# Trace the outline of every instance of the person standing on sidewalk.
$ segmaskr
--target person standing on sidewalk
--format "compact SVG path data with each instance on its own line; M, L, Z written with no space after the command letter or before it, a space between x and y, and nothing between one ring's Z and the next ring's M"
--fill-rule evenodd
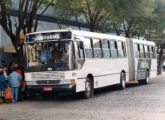
M8 80L7 69L7 65L3 65L5 66L2 66L4 73L4 75L7 83Z
M12 90L12 93L13 97L12 102L17 102L18 100L18 92L20 84L21 79L22 79L20 75L16 72L16 68L12 69L15 70L9 75L8 79L8 83Z
M0 69L0 102L2 102L2 98L3 100L5 96L5 92L4 91L7 86L6 79L5 81L5 76L3 75L3 71L4 70Z

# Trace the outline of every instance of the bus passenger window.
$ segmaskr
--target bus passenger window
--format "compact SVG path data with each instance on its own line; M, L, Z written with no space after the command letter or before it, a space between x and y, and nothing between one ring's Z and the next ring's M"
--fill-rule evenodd
M76 41L75 43L75 55L76 59L80 59L79 51L78 50L78 45Z
M150 58L150 53L149 46L146 46L145 44L145 54L146 58Z
M123 50L124 45L123 47L123 42L118 42L120 41L117 42L118 44L117 48L118 46L118 56L120 57L124 57L124 48Z
M110 54L109 45L109 41L107 40L102 40L102 46L103 54L103 58L110 58Z
M116 41L110 41L110 46L111 56L112 58L116 58L118 56L117 51L117 45Z
M152 45L150 48L150 57L153 58L154 58L154 47Z
M83 39L85 51L86 58L93 58L93 53L92 46L91 39L87 38L85 38Z
M79 55L80 59L84 59L84 55L83 50L80 46L80 42L78 45L78 47Z
M139 44L135 44L135 54L136 58L140 58L140 45Z
M145 56L144 45L140 45L140 56L141 58L145 58Z
M99 43L101 43L99 39L93 39L93 46L94 54L94 58L101 58L102 57L102 53L101 44Z

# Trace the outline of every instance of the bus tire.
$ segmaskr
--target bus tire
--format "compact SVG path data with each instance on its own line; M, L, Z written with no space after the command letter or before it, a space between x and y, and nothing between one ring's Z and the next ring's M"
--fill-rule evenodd
M149 73L150 72L146 71L146 75L145 79L141 80L138 81L140 85L147 85L149 82Z
M144 80L143 80L145 85L147 85L149 82L149 73L150 72L146 71L146 76Z
M85 86L85 91L83 92L83 96L85 99L92 98L94 95L94 91L92 79L91 81L90 78L87 77L86 79Z
M124 72L121 72L120 77L120 81L119 88L122 90L126 88L126 77Z

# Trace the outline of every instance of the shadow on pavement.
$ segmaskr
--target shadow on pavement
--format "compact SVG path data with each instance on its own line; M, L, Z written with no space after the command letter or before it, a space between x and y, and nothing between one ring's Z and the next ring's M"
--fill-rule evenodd
M81 100L83 99L83 95L82 97L81 93L73 94L61 94L49 93L45 93L41 95L38 94L31 96L26 97L24 100L33 101L74 101ZM114 91L118 91L120 90L118 86L119 85L112 85L114 86L110 86L101 88L95 90L95 96L93 97L96 97L102 94L110 93ZM138 84L138 83L128 83L126 87L126 89L130 89L128 88L143 86Z

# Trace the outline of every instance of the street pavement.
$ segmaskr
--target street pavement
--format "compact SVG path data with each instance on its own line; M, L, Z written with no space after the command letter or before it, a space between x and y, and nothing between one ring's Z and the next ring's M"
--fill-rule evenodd
M109 87L101 89L95 91L95 95L94 98L88 99L82 99L79 95L75 97L71 97L67 96L51 98L43 98L42 100L34 99L35 98L22 101L17 103L5 104L0 104L0 120L165 120L165 75L162 75L150 80L150 83L147 85L140 85L136 82L127 85L127 88L124 90L119 90L114 86Z

